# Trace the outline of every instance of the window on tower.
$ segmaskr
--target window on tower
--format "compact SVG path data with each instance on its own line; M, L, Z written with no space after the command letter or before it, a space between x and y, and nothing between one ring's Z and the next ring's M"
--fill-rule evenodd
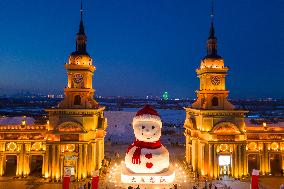
M213 107L214 106L218 106L218 98L217 97L213 97L211 101Z
M74 98L74 105L81 105L81 99L80 95L76 95Z

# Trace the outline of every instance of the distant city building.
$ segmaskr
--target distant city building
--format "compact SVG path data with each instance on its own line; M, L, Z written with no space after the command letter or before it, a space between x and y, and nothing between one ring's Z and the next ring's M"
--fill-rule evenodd
M169 99L169 95L168 92L164 92L162 96L163 98L163 100L168 100Z
M64 95L60 94L61 95L56 95L56 98L64 98Z
M55 98L55 95L53 94L48 94L47 97L50 98Z

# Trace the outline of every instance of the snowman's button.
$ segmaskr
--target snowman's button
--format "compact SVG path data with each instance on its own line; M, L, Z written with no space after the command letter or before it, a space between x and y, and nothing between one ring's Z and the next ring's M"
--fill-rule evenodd
M153 164L148 162L147 161L146 166L149 170L150 169L152 168Z
M148 159L151 159L152 158L152 154L150 153L148 154L147 154L144 156Z

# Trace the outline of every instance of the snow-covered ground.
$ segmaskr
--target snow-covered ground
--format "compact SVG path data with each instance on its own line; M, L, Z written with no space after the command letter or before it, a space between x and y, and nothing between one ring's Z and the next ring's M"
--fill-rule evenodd
M134 139L133 130L131 125L133 117L135 116L135 112L114 111L113 111L106 111L105 114L106 117L108 122L107 133L105 138L106 142L107 140L111 140L112 142L123 143L128 143Z

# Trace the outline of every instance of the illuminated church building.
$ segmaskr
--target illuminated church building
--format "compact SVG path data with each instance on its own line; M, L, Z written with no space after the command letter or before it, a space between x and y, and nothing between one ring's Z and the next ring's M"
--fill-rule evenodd
M67 71L68 81L67 87L64 90L65 96L63 101L55 108L46 110L49 115L49 121L45 124L29 124L23 119L22 124L16 125L2 125L0 128L0 175L2 176L12 170L14 163L16 176L27 176L38 167L42 167L41 176L55 180L60 180L66 171L70 173L72 179L80 180L91 176L93 171L97 170L101 167L101 163L104 158L104 140L107 123L104 113L104 107L102 107L92 98L95 91L92 86L92 79L95 69L92 59L87 53L86 48L87 37L85 35L81 8L81 19L79 29L76 39L76 51L71 53L69 60L65 65Z
M184 123L186 142L186 162L196 174L204 175L216 178L222 175L229 175L233 177L238 178L251 173L252 169L259 169L262 174L275 175L279 174L284 167L284 129L278 125L272 126L258 126L251 124L245 116L248 111L236 109L228 100L228 96L229 92L226 87L226 78L229 68L225 66L223 58L217 54L217 40L215 36L214 26L212 18L209 36L207 42L207 54L201 61L200 66L196 71L200 84L199 90L196 91L197 97L196 101L189 107L185 108L186 112L186 119Z

